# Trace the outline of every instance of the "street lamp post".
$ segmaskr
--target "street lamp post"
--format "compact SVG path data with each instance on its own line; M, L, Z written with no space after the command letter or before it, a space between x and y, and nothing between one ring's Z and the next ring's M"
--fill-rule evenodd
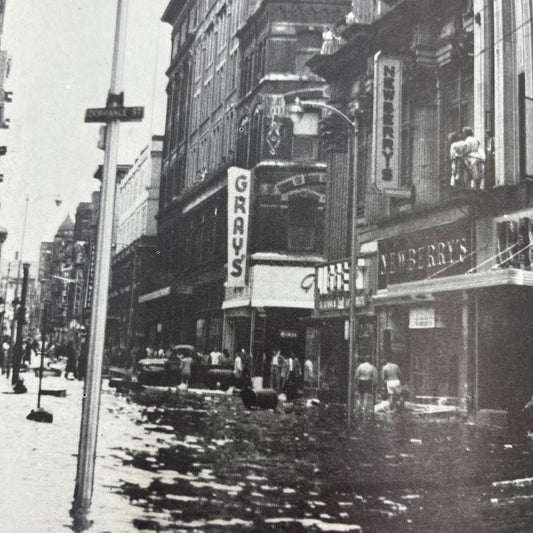
M15 286L14 298L15 302L18 298L18 292L20 281L25 238L29 206L30 202L30 195L27 193L25 200L25 206L22 230L21 244L19 252L17 274ZM11 330L11 338L10 343L12 350L14 349L15 335L16 313L14 313ZM54 199L57 207L59 207L62 203L62 198L57 194ZM18 379L18 369L16 373L14 368L12 382L14 384L16 383L15 378ZM9 279L7 281L9 284Z
M358 321L356 311L356 299L357 259L359 254L358 243L357 210L358 185L357 181L358 151L358 118L356 113L354 120L335 107L320 101L310 100L301 101L297 96L294 102L286 108L293 121L301 120L305 108L313 108L324 109L340 117L349 128L351 135L351 152L353 181L352 186L352 209L350 255L350 295L349 338L348 385L347 410L347 425L351 428L353 413L353 365L358 356L358 348L356 339L358 326Z

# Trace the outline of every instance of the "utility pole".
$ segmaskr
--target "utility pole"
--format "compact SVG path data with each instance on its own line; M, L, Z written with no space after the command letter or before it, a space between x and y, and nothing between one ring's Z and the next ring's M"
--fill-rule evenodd
M20 366L22 358L22 345L23 329L25 321L26 302L28 285L29 263L23 263L23 274L21 296L20 304L16 314L16 338L13 353L13 363L12 384L14 385L18 382L19 376Z
M107 123L105 145L105 151L98 228L94 285L94 293L91 312L89 345L80 434L77 472L73 507L72 511L75 517L83 517L90 507L93 490L101 389L103 354L104 347L111 254L117 160L120 118L125 114L123 104L123 82L127 13L128 0L117 0L116 26L110 87L106 108L99 110L87 110L86 121L92 122L100 120Z

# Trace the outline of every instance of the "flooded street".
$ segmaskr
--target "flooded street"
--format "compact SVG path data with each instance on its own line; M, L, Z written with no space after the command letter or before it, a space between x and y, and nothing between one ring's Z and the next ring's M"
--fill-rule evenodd
M195 394L144 393L136 398L120 395L105 387L102 402L95 490L91 514L90 533L145 531L386 531L530 531L533 515L533 457L532 441L515 442L500 430L489 430L450 421L431 422L398 417L355 428L350 436L345 432L343 413L336 407L283 406L276 411L246 411L238 398L215 393ZM5 416L2 421L1 468L10 485L1 497L0 531L22 531L49 532L72 531L73 527L69 513L74 485L82 383L47 377L46 384L68 388L68 398L43 397L43 404L55 414L53 425L31 423L24 418L34 404L34 381L28 380L30 393L23 396L3 394Z

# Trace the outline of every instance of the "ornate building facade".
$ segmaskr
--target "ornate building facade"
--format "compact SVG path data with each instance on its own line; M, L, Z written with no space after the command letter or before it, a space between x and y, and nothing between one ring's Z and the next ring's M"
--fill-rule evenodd
M415 397L443 398L457 402L481 416L496 410L514 410L530 397L532 326L525 310L532 297L530 265L531 169L529 98L533 76L531 6L526 2L484 1L388 1L377 4L353 0L353 14L336 30L345 42L334 54L315 56L308 65L331 84L331 103L354 119L355 131L345 131L328 150L329 187L326 208L326 228L331 238L326 248L327 264L317 270L315 317L324 323L318 329L323 379L345 389L348 364L347 324L350 296L355 298L358 317L357 346L360 355L370 355L378 365L391 356L401 365L407 385ZM350 224L341 208L356 179L360 193L356 211L359 242L357 287L349 290ZM358 149L350 156L349 146L356 144Z

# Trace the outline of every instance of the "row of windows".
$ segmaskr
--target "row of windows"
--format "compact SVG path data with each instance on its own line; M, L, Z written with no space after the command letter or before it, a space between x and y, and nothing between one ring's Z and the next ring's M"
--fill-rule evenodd
M146 190L150 185L149 180L149 167L145 164L141 166L125 179L121 183L118 187L117 196L117 212L119 215L129 208L128 207L135 203L137 199L138 199L145 194Z
M125 221L119 226L117 237L117 246L118 250L122 249L138 238L146 234L147 218L147 205L145 204L138 209Z

